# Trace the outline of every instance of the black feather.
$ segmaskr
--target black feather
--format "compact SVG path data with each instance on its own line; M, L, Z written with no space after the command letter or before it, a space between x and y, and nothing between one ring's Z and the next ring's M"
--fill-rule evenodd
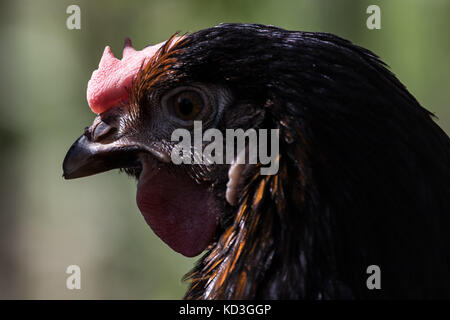
M267 177L257 176L249 180L238 211L234 215L222 236L188 276L193 282L186 298L450 298L450 139L434 122L430 113L423 108L375 54L332 34L290 31L270 26L246 24L225 24L188 35L174 68L185 82L211 83L225 86L232 91L237 100L250 102L253 106L266 110L262 127L281 129L280 171L277 176ZM371 264L379 265L382 273L382 290L368 290L366 286L366 268ZM259 206L251 206L260 183L264 183L264 195Z

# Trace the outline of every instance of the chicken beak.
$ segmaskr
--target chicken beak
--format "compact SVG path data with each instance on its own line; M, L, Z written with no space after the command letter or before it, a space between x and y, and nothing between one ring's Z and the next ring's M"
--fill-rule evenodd
M156 143L148 143L144 144L131 137L119 132L120 122L125 111L118 107L97 116L90 127L86 128L84 134L74 142L68 151L63 162L63 176L66 180L88 176L118 168L142 168L141 157L142 154L147 154L158 161L167 163L170 162L170 156L160 151L161 147Z
M138 156L140 149L138 146L126 145L116 142L108 144L102 144L91 140L87 134L85 134L75 141L68 151L63 162L63 177L66 179L71 179L83 177L119 168L139 167Z
M118 108L117 109L104 114L97 116L90 127L86 128L83 135L75 141L68 151L63 162L63 177L66 179L71 179L83 177L99 173L118 168L124 168L139 167L138 154L145 150L136 143L117 133L123 111Z

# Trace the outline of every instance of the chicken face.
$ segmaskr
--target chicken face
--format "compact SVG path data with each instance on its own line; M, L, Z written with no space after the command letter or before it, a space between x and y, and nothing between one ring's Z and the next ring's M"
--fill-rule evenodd
M187 82L176 76L168 69L176 67L176 54L183 43L178 37L173 37L163 45L157 45L157 49L145 48L150 54L148 63L135 74L129 88L124 87L124 80L127 76L128 69L134 69L132 65L143 61L139 58L140 52L129 53L131 43L126 39L122 61L127 71L120 70L113 72L105 59L105 54L112 54L107 49L98 69L94 73L88 88L88 99L92 109L103 111L95 118L93 123L71 147L63 163L64 177L68 179L77 178L119 168L138 178L137 193L137 204L146 221L160 238L176 251L187 256L194 256L199 254L213 241L220 223L228 206L223 196L226 191L228 165L174 165L171 160L171 154L176 142L172 140L172 133L177 129L183 128L192 132L194 121L201 121L203 128L227 128L240 124L236 120L244 110L238 107L224 115L224 109L232 109L233 97L229 89L222 85L197 82ZM103 83L116 77L121 91L114 87ZM103 72L112 72L109 77L104 78ZM246 116L248 127L252 117ZM196 150L192 149L192 157L196 157ZM134 53L138 58L130 57ZM120 94L127 90L127 95ZM95 78L100 73L100 79Z

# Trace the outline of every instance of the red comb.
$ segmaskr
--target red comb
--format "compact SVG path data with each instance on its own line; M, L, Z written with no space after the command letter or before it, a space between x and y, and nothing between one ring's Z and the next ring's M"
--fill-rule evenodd
M115 58L109 46L105 48L104 52L99 64L99 68L93 72L91 78L88 83L87 94L87 100L90 107L93 112L99 114L113 107L119 106L121 102L126 102L128 98L127 88L130 88L132 80L136 75L142 65L146 63L165 42L153 46L149 46L137 52L132 46L130 39L126 37L121 60Z

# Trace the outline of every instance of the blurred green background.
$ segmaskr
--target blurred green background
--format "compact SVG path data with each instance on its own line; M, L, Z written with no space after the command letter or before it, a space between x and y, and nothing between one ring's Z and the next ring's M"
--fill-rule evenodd
M110 44L116 56L120 57L124 38L130 36L136 49L163 41L176 31L191 32L225 22L253 22L276 25L289 29L330 32L349 39L377 53L423 105L438 116L440 126L450 133L450 0L390 1L321 1L303 0L213 1L209 0L95 1L23 1L1 1L0 8L1 57L0 178L0 298L49 299L129 299L177 299L182 297L187 286L180 279L193 265L196 259L188 259L174 252L152 233L135 205L135 182L124 175L112 172L85 179L66 181L62 180L62 160L69 146L94 119L85 99L87 82L98 63L105 46ZM366 9L371 3L381 6L382 30L366 29ZM81 7L81 30L67 30L66 25L66 7L75 3ZM81 290L66 290L66 267L72 264L81 266Z

